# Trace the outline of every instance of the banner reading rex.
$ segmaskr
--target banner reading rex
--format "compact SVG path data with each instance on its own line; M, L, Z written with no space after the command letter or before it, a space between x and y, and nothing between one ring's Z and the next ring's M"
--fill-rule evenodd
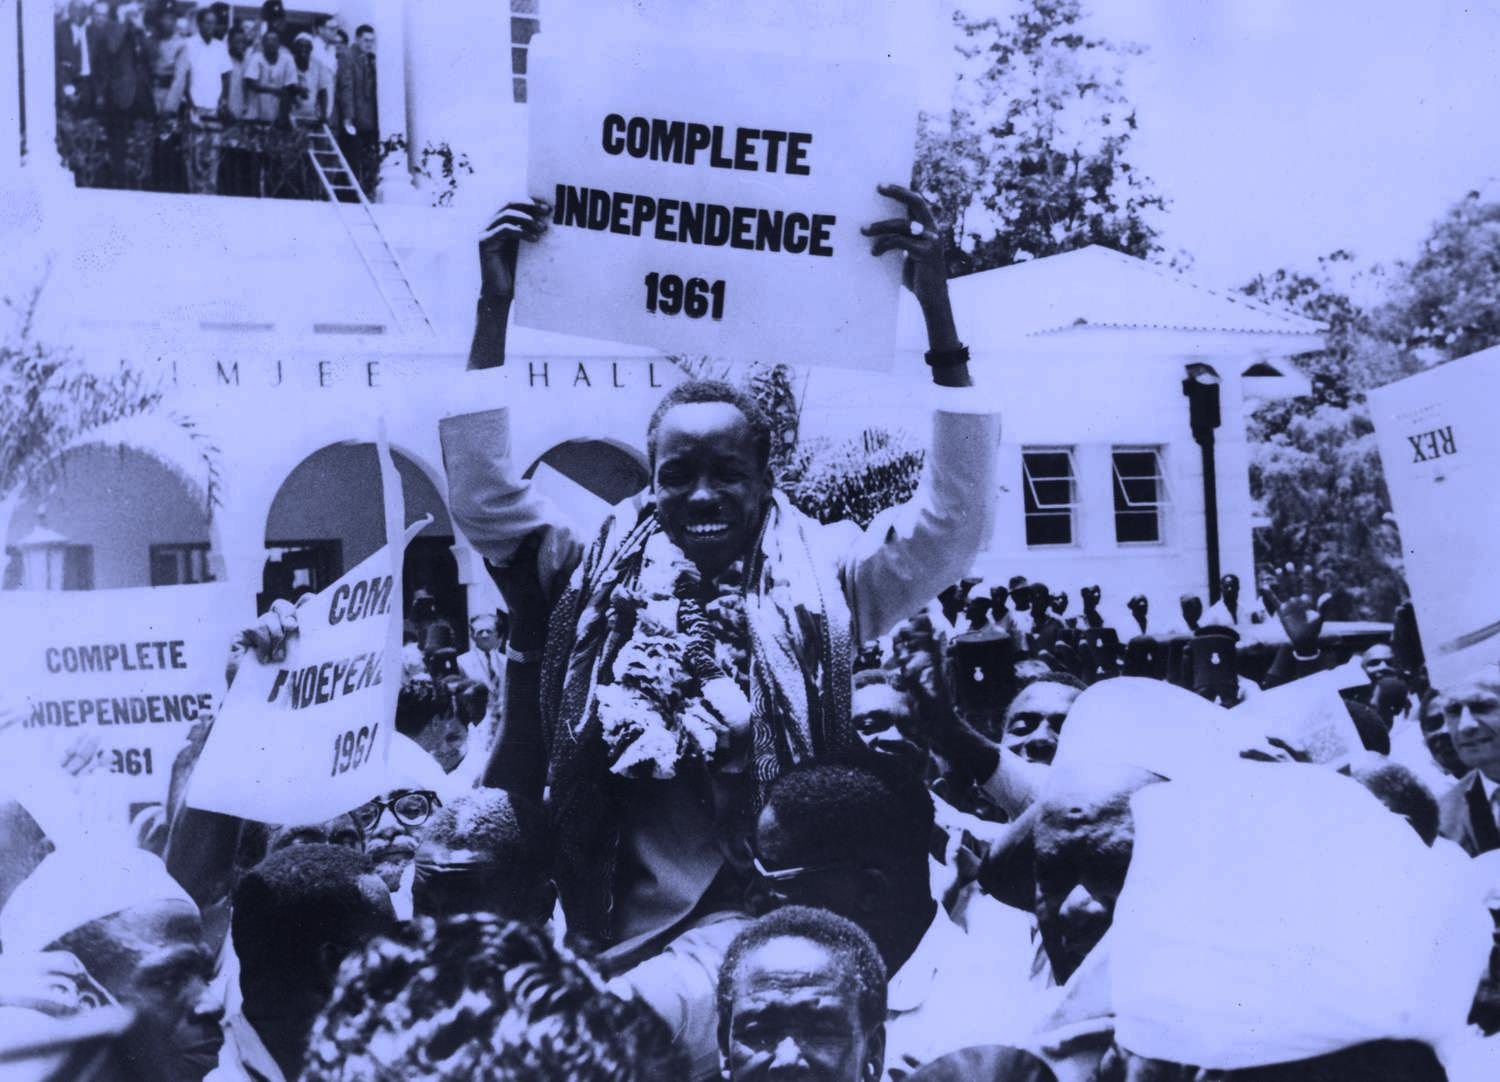
M1438 688L1454 685L1485 665L1500 661L1500 580L1494 573L1500 558L1500 536L1495 529L1495 476L1500 467L1500 428L1493 420L1493 404L1500 399L1500 350L1498 346L1372 391L1369 397L1384 473L1399 526L1406 577L1411 590L1431 684Z
M878 183L905 183L911 174L916 110L911 72L888 61L827 62L714 49L675 49L618 42L548 41L545 33L533 40L530 57L530 189L551 204L550 228L538 244L526 246L518 267L517 320L526 326L717 357L884 368L893 356L900 257L874 258L860 227L906 213L875 190Z

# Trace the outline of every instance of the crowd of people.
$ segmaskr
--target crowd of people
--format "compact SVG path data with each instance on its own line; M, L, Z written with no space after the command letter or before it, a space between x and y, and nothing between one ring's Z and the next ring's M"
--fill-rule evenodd
M378 175L380 148L375 72L375 31L365 23L347 31L333 15L298 21L286 15L282 0L266 0L255 19L236 20L230 3L194 4L163 0L71 0L54 25L59 132L64 156L84 185L202 194L321 197L322 191L308 160L308 133L329 126L356 176L340 181L359 184L372 199Z
M901 253L928 327L935 413L927 473L913 498L861 527L803 517L773 486L768 425L752 397L725 382L692 380L667 391L646 429L651 488L584 535L514 471L504 409L446 418L441 430L454 521L485 559L507 607L469 620L467 651L430 594L413 592L390 757L371 800L326 823L249 823L184 803L202 731L177 762L160 854L95 837L86 847L53 840L17 790L0 809L0 1018L42 1031L126 1008L95 1077L170 1079L750 1079L1253 1082L1479 1082L1500 1077L1500 965L1492 907L1500 907L1500 670L1433 689L1406 616L1349 667L1324 635L1320 600L1295 581L1287 598L1243 599L1232 575L1167 621L1133 597L1114 615L1099 587L1082 587L1080 608L1039 582L966 578L988 526L1000 419L967 396L971 372L949 310L940 238L921 197L884 185L899 215L866 228L875 254ZM483 281L470 368L499 367L520 245L545 230L544 205L508 205L479 246ZM297 634L297 605L279 600L235 641L229 675L283 654ZM1285 633L1268 664L1239 666L1237 644L1262 615Z

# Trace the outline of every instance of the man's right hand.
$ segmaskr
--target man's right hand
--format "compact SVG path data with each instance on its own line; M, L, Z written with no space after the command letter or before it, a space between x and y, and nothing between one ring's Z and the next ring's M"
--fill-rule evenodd
M255 624L240 631L231 645L230 655L226 670L227 682L232 683L244 654L253 651L262 664L285 661L288 638L298 633L297 609L316 595L312 593L304 593L295 604L280 598L273 602L270 608Z
M546 229L551 207L541 199L530 202L514 202L506 204L483 230L479 244L482 296L507 305L514 299L515 272L520 240L536 241Z

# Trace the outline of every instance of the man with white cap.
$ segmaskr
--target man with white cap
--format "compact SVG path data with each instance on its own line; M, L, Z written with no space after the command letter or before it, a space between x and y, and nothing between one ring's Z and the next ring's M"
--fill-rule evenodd
M1238 763L1208 779L1188 779L1139 791L1131 802L1137 834L1129 879L1117 904L1110 940L1111 991L1116 1021L1116 1043L1125 1055L1206 1069L1213 1078L1267 1082L1331 1079L1473 1082L1500 1078L1495 1041L1480 1041L1464 1024L1489 951L1493 924L1471 869L1427 848L1411 829L1353 780L1313 767Z
M0 914L0 937L7 954L52 949L69 950L112 998L135 1013L135 1022L125 1038L124 1054L141 1077L161 1082L198 1082L214 1067L223 1037L220 1025L222 1008L209 994L208 979L211 963L197 906L166 870L160 859L139 849L73 846L48 856L16 890Z

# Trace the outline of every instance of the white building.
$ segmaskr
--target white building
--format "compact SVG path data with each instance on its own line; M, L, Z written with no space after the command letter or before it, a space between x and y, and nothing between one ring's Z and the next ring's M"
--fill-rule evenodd
M446 143L472 160L451 207L432 207L433 186L414 183L399 155L388 160L370 218L409 282L410 296L386 285L362 211L326 202L80 189L57 159L51 5L44 0L17 0L20 18L0 17L0 163L6 179L0 211L18 272L6 286L16 294L50 261L36 329L105 369L124 358L162 378L172 411L192 419L193 432L164 418L124 423L64 456L62 473L0 505L0 529L10 550L45 541L60 552L67 586L103 588L221 578L244 586L245 597L324 585L384 542L369 448L343 446L380 402L404 478L409 517L435 516L408 553L408 588L429 587L453 616L496 600L488 580L447 517L436 429L437 393L463 370L477 284L473 239L486 209L522 191L526 137L525 47L537 23L535 0L480 5L366 0L335 5L347 28L368 21L377 29L381 127L415 145ZM1215 435L1220 567L1252 583L1251 516L1242 421L1247 397L1299 388L1287 357L1319 347L1317 324L1196 286L1164 270L1096 248L956 280L952 288L958 321L986 390L1004 410L1003 483L994 535L976 573L1002 579L1019 573L1069 591L1098 582L1113 601L1146 591L1166 613L1181 592L1205 593L1208 561L1202 459L1182 385L1191 364L1216 371L1222 422ZM514 329L510 342L516 458L534 464L545 483L582 482L597 498L618 499L644 483L644 420L677 369L648 350ZM913 381L926 381L919 321L906 312L893 377L822 369L808 375L804 431L848 432L874 424L926 431L908 405ZM202 451L216 445L217 472L209 477ZM22 577L15 557L8 586Z

